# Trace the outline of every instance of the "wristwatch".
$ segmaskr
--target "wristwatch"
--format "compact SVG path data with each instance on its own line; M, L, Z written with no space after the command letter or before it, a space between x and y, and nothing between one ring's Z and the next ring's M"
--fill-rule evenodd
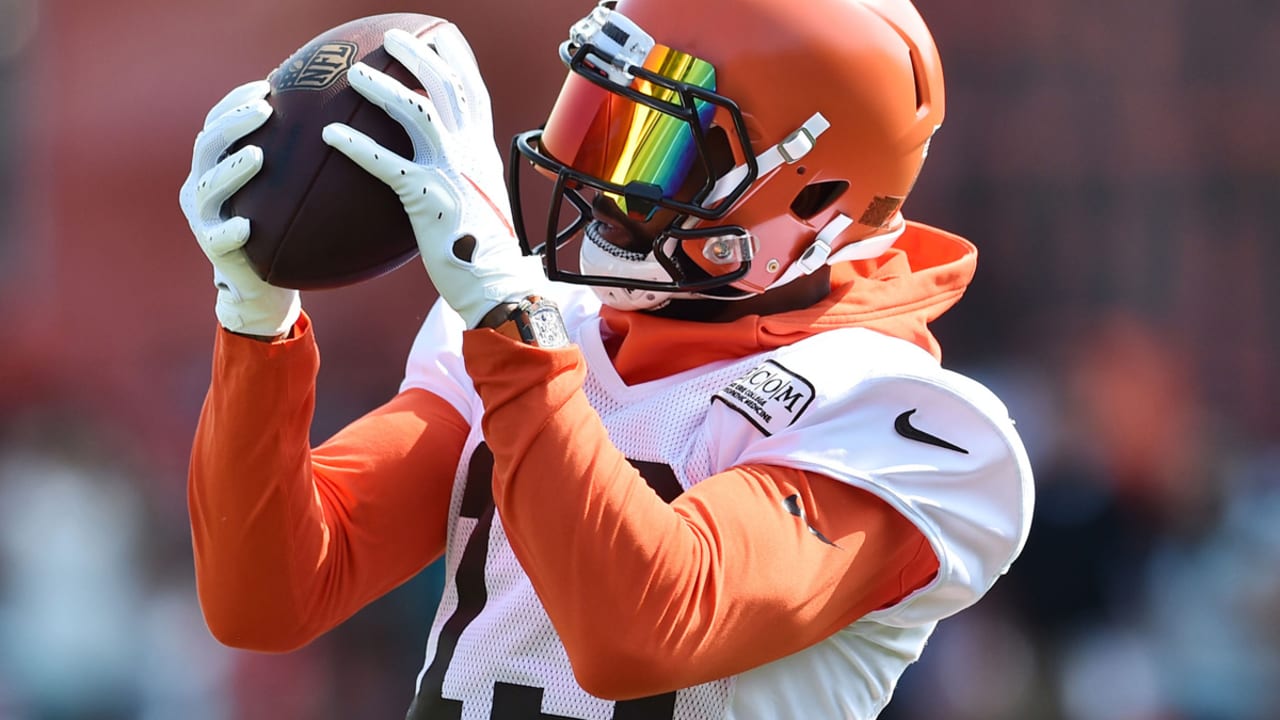
M551 300L532 295L521 300L510 313L505 321L495 329L502 334L530 345L542 348L560 348L571 344L564 322L557 305Z

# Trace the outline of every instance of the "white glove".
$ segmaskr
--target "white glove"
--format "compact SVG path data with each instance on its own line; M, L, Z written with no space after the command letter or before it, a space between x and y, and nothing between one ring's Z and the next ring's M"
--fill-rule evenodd
M222 204L261 169L264 155L258 146L246 146L230 156L223 157L230 146L262 125L271 114L273 108L264 100L271 88L266 81L255 81L234 89L209 112L194 145L192 168L180 191L180 205L199 244L214 267L214 284L217 289L216 314L221 325L228 330L246 335L279 336L291 330L300 313L300 297L298 291L271 286L261 279L252 268L242 248L250 234L250 221L243 217L223 218L221 208Z
M441 296L473 329L494 306L536 294L548 283L538 257L524 257L514 236L501 158L495 146L489 96L467 42L454 25L443 26L432 35L435 50L425 41L397 28L386 32L383 47L420 81L429 98L360 62L347 72L350 85L406 128L415 152L412 160L398 156L347 125L336 123L324 127L323 139L397 192L409 216L428 274Z

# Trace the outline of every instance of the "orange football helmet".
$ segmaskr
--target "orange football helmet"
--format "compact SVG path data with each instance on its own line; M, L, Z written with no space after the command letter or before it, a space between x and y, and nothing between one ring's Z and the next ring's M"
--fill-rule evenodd
M510 181L518 236L527 253L542 253L551 279L594 285L606 303L625 309L654 308L674 297L740 298L764 292L833 262L878 256L903 232L901 206L913 187L945 108L942 69L933 38L914 5L903 0L605 0L573 28L559 51L570 72L544 128L521 133L513 142ZM556 182L542 242L532 243L520 206L518 161L522 158ZM616 241L610 225L645 231L641 247ZM578 265L561 262L559 249L581 235Z

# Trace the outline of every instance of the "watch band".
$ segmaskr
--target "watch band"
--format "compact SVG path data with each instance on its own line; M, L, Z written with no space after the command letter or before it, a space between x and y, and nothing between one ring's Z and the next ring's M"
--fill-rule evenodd
M508 316L506 321L496 328L499 333L533 346L544 348L559 348L571 344L564 322L557 305L551 300L532 295L521 300Z

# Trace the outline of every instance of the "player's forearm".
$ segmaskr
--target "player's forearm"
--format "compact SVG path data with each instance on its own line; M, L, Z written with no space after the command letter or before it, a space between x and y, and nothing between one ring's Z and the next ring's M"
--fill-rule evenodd
M450 403L422 389L406 390L352 423L315 449L308 447L318 356L304 317L298 337L286 344L267 345L221 333L214 356L213 379L198 428L192 459L189 497L199 594L208 623L220 640L235 646L264 650L285 650L305 644L422 569L443 551L450 495L456 463L470 428Z
M897 597L933 571L927 545L910 524L873 497L827 478L779 468L741 468L707 479L669 505L649 489L638 472L613 445L580 389L583 371L575 350L547 352L501 344L506 341L472 332L467 339L468 368L486 405L485 432L495 456L494 497L509 539L562 638L585 689L606 697L623 698L668 691L740 672L811 645L875 607ZM789 512L788 499L806 511L804 519ZM822 526L823 540L810 531L810 523Z
M266 650L286 650L312 639L299 625L303 619L301 592L307 582L298 574L303 557L315 560L326 535L311 479L309 431L313 406L313 389L318 356L310 339L291 341L298 345L266 344L220 331L214 355L213 379L201 415L193 447L188 492L198 590L206 619L215 636L229 645Z

